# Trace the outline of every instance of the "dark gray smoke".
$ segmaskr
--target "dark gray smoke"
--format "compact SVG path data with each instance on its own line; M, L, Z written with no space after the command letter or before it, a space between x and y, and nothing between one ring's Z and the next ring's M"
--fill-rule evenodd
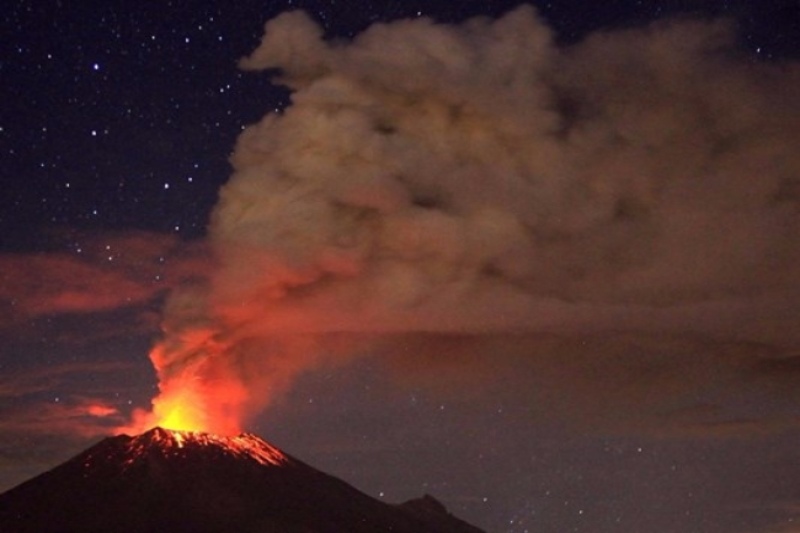
M574 46L558 48L550 31L529 7L522 7L497 20L473 19L454 27L420 19L374 25L351 41L324 42L321 28L302 12L288 12L267 23L261 45L240 64L246 70L280 69L279 80L293 91L292 104L284 113L270 114L241 133L232 158L235 172L220 193L209 234L221 266L206 287L176 294L169 305L160 371L162 384L185 372L239 381L248 393L237 416L259 410L297 374L325 358L314 337L337 332L372 338L383 333L536 334L580 335L614 331L652 335L688 332L710 337L790 345L800 340L797 324L800 295L800 149L800 70L796 64L758 65L734 52L732 26L726 22L666 21L644 28L594 34ZM215 348L191 335L206 330ZM350 352L343 344L334 357Z

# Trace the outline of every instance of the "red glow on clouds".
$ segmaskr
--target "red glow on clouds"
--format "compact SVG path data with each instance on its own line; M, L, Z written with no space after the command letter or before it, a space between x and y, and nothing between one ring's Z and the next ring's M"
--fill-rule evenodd
M0 269L5 275L0 281L0 301L12 302L14 314L11 318L0 315L0 326L30 317L55 314L94 313L141 305L151 301L168 289L185 282L204 278L211 263L204 243L182 243L173 236L141 232L111 233L81 237L80 254L55 252L35 253L0 253Z
M104 417L113 416L119 414L118 410L114 407L107 405L99 403L95 403L86 406L86 413L92 416L97 417Z

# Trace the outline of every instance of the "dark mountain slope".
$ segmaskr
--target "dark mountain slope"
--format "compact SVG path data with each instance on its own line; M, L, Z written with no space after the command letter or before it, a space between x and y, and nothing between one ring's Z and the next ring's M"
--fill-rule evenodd
M135 437L121 436L108 438L63 464L0 495L0 531L7 533L44 533L95 532L140 533L158 531L204 533L221 532L306 533L481 533L477 529L453 517L433 498L427 497L397 506L389 505L368 496L340 480L319 471L295 459L253 435L223 437L202 433L173 431L156 428Z

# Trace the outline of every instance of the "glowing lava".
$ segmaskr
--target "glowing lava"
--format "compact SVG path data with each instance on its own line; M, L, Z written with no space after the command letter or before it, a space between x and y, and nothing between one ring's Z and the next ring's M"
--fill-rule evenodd
M173 430L196 431L210 431L210 422L205 407L206 402L196 384L188 380L179 380L170 381L170 387L153 400L152 423L151 425ZM238 428L234 428L233 432L235 433ZM219 432L227 434L229 432Z
M138 434L155 427L178 431L205 432L227 436L242 433L237 417L226 416L223 404L219 405L213 395L221 392L211 387L203 387L201 383L193 380L175 379L169 381L167 387L161 384L162 391L152 402L152 411L136 410L133 414L133 419L130 425L117 429L121 433Z
M152 409L149 411L138 409L133 412L131 424L117 428L117 433L139 434L156 427L172 430L196 432L206 432L224 436L238 435L241 431L242 406L247 398L246 390L235 380L226 379L222 376L209 374L207 367L201 363L208 360L200 358L201 364L185 367L178 373L173 374L165 371L164 344L158 344L151 353L150 357L159 375L159 393L152 401Z
M254 461L262 465L278 466L290 462L289 458L281 451L255 435L245 433L228 437L204 432L168 430L158 426L144 433L130 438L124 443L124 465L131 466L154 451L165 457L175 457L203 450L209 451L214 450L230 457ZM83 465L89 469L95 462L95 457L88 457ZM101 457L96 459L102 462L108 458Z

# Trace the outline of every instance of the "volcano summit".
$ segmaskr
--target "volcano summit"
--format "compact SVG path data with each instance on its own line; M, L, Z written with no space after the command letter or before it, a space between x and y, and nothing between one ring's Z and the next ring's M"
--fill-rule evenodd
M159 531L203 533L219 532L286 533L482 533L478 529L450 515L440 503L428 496L399 505L389 505L368 496L342 481L319 471L288 455L253 434L225 437L207 433L170 430L155 428L136 436L122 435L105 439L72 459L0 495L0 530L6 533L47 533L92 532L139 533Z

